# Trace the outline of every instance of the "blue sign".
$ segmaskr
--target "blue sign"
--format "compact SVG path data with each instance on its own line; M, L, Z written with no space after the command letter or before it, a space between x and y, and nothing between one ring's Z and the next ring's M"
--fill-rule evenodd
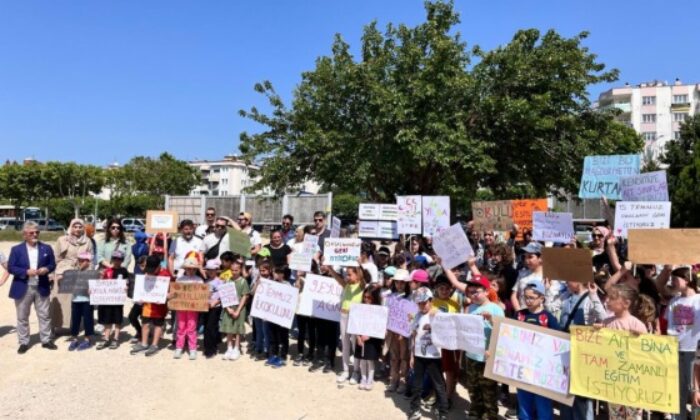
M624 176L636 175L640 173L640 155L606 155L604 156L589 156L585 157L584 164L579 193L579 197L584 199L605 197L612 200L618 200L622 198L621 195L620 178Z

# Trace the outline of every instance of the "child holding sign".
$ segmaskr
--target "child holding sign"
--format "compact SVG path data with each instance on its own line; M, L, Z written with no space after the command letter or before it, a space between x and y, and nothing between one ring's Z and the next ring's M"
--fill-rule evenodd
M270 336L269 343L270 347L269 349L270 357L265 364L276 368L280 368L286 365L289 347L289 329L274 323L268 321ZM281 267L274 267L273 276L275 282L289 284L289 280L291 275L291 270L286 266Z
M233 261L230 266L232 281L236 286L236 291L239 298L239 304L231 307L225 308L222 312L222 316L220 328L221 332L227 334L227 350L223 357L223 360L237 360L241 355L240 344L241 338L245 333L246 303L249 297L250 291L247 281L242 275L242 263L239 261Z
M368 391L372 389L374 384L375 362L378 360L383 348L383 340L374 337L362 336L357 336L357 342L354 353L355 359L359 361L361 376L361 380L359 385L359 389L363 389ZM363 295L363 304L381 305L380 289L367 289Z
M209 288L211 294L209 302L210 307L208 312L204 314L204 355L207 359L214 357L217 353L217 348L221 341L221 337L219 329L219 324L222 310L217 290L223 284L222 280L218 278L218 271L220 264L219 259L215 259L206 261L205 269L205 273L207 277L206 282Z
M95 347L98 351L106 348L115 349L119 348L119 337L121 326L123 319L123 305L100 305L98 308L98 323L104 326L103 336L104 340ZM128 280L129 276L129 272L121 265L124 259L124 255L120 250L116 250L112 253L111 260L111 266L103 271L103 279L120 279ZM111 341L112 331L115 340Z
M387 390L391 393L395 391L400 394L405 393L408 376L409 353L408 340L400 334L388 331L387 333L390 344L390 355L391 359L390 378L390 382ZM408 271L404 269L397 269L394 275L392 284L395 290L392 296L399 299L411 300L411 291L409 287L410 276Z
M90 304L89 297L81 293L74 293L71 302L71 317L70 328L72 340L68 350L73 351L77 349L79 351L85 350L91 347L91 338L94 334L94 319L93 310ZM78 267L79 271L89 270L91 267L92 253L88 251L83 251L78 254ZM84 340L79 340L78 336L80 331L81 319L84 327Z
M256 317L252 317L254 343L255 359L258 361L264 360L269 357L269 344L269 333L267 334L264 320ZM271 267L269 262L260 260L263 262L257 262L257 276L254 276L251 286L251 296L254 296L257 290L257 287L261 280L271 280ZM256 259L260 254L260 252L256 257Z
M199 313L195 311L190 311L178 310L176 313L177 319L176 348L173 357L176 359L180 359L184 350L185 342L187 342L190 360L195 360L197 356L197 326ZM200 268L198 259L194 257L187 257L181 267L184 271L184 275L178 278L176 282L185 284L202 283L202 279L197 274Z
M166 304L155 303L143 302L142 317L142 327L141 342L135 344L130 353L134 356L144 350L146 356L151 356L156 354L159 350L158 344L163 332L163 328L168 309ZM172 282L172 277L169 271L161 266L162 260L158 255L151 255L147 258L144 271L146 276L169 277ZM153 337L151 345L148 346L149 336L152 331Z

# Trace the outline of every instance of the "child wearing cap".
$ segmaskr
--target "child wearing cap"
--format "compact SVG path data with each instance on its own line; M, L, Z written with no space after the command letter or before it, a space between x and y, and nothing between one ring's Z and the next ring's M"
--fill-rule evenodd
M522 249L524 256L524 261L525 267L518 274L518 278L512 289L511 300L513 307L516 312L526 307L523 293L526 285L531 282L536 280L541 282L543 281L542 258L541 259L542 248L541 244L535 242L531 242Z
M419 287L414 293L414 300L418 306L419 310L412 326L412 344L410 348L410 366L414 371L414 380L412 386L412 397L410 406L411 412L409 416L409 420L417 420L421 418L420 404L423 387L423 379L426 374L432 382L437 398L439 419L447 419L448 403L446 393L446 387L441 367L441 351L433 344L431 333L431 319L438 312L432 306L433 293L426 287Z
M103 335L103 341L96 346L96 350L101 350L106 348L115 349L119 348L119 337L121 326L123 319L123 305L100 305L98 308L98 323L104 326ZM128 281L129 277L129 273L127 269L122 266L124 255L120 250L115 250L111 256L111 267L106 268L103 272L102 279L123 279ZM112 342L112 333L114 338Z
M410 273L410 278L411 282L410 285L410 289L412 292L423 286L429 286L429 275L427 271L422 269L416 269Z
M199 313L195 311L179 310L176 313L177 319L176 348L173 356L176 360L181 358L186 342L188 347L190 360L195 360L197 356L197 326ZM202 279L197 274L201 268L197 257L192 256L185 259L181 267L184 271L184 275L176 279L176 283L191 284L202 283Z
M432 306L441 312L448 313L461 313L464 299L462 293L455 290L450 283L449 279L443 273L436 278L436 284L435 289L436 295L433 300ZM462 356L462 351L442 349L442 368L445 374L448 403L448 406L452 407L452 399L455 394L457 381L459 370L459 361Z
M559 326L558 319L544 308L545 294L546 292L544 284L540 281L535 280L528 283L525 287L523 294L523 298L527 307L517 312L516 319L519 321L551 329L559 330ZM526 420L534 419L551 420L553 417L553 404L551 399L523 390L517 389L518 409L518 418Z
M388 392L396 392L400 394L405 393L407 389L408 369L410 358L408 339L394 332L387 331L387 340L389 344L390 354L390 378L388 388ZM409 286L410 279L408 270L398 268L394 274L392 284L394 292L391 298L398 299L410 300L411 294Z
M88 295L79 292L73 294L71 304L71 320L70 327L72 340L69 346L69 351L73 351L77 349L79 351L85 350L91 347L91 338L94 334L94 319L93 310L90 304L90 300ZM92 254L89 250L78 253L78 271L85 271L91 269ZM78 335L79 335L81 322L83 323L84 331L84 340L79 340Z

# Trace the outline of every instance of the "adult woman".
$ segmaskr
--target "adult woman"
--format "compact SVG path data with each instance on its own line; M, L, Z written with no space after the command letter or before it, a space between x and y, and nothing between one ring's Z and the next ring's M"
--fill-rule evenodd
M412 237L410 244L410 252L412 261L416 262L416 257L422 256L425 261L425 265L429 265L433 263L432 257L426 252L424 244L422 239L418 237Z
M609 268L610 273L618 272L622 267L619 260L616 248L616 242L615 238L607 227L601 226L597 226L593 230L591 235L592 239L589 246L593 252L593 264L596 270L596 271L600 271L606 264Z
M292 250L283 240L283 236L281 230L274 230L271 234L270 239L270 243L264 246L270 251L271 260L274 267L282 267L289 264L288 257Z
M105 237L104 241L98 244L97 260L98 268L111 268L111 257L115 250L123 252L124 258L122 266L128 269L132 257L131 248L125 236L123 227L120 220L117 218L111 218L106 225Z
M85 233L85 225L83 220L75 218L71 221L67 230L67 234L58 239L54 249L56 261L56 269L54 275L55 282L60 282L65 271L78 269L78 255L84 252L93 255L93 247L92 242ZM68 328L70 324L71 298L72 294L58 294L58 287L53 287L50 305L50 311L53 328Z

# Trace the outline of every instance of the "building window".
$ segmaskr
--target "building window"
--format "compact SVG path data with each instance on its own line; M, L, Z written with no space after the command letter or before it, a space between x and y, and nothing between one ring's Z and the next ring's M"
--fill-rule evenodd
M654 114L643 114L642 117L642 122L645 123L655 123L656 121L656 115Z
M684 122L687 114L683 113L673 113L673 121L678 122Z
M646 141L652 141L656 140L656 132L644 132L643 134L642 132L643 139Z
M676 140L680 140L681 137L680 132L681 131L674 131L673 136L675 141Z
M673 95L673 104L683 104L688 103L688 96L687 94L685 95Z
M642 104L645 105L655 105L656 103L656 97L654 96L643 96L642 99Z

